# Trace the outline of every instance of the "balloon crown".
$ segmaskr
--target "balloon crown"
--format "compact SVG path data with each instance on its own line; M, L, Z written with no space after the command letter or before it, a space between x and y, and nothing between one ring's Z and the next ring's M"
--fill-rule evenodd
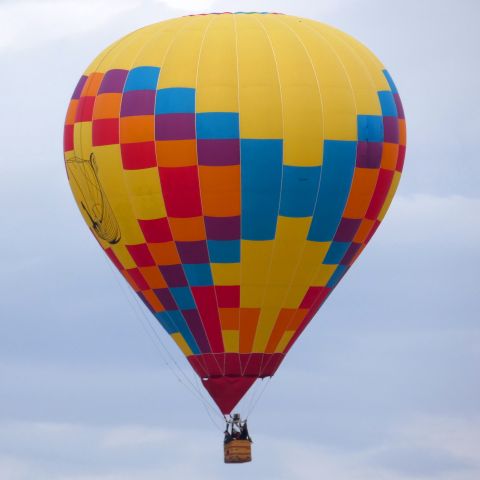
M207 13L193 14L185 15L185 17L199 16L212 15L241 15L239 14L248 15L255 14L268 15L266 14L275 15L284 15L283 13L277 12L268 12L264 11L260 12L256 11L238 11L234 12L211 12Z

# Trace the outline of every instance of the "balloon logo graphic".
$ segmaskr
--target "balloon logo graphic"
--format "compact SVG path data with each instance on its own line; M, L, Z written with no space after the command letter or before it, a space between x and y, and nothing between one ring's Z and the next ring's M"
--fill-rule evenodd
M187 358L221 411L228 414L257 379L272 376L295 341L368 243L386 213L399 182L405 154L406 134L404 114L395 84L381 63L367 48L348 35L316 21L279 14L255 13L224 13L177 18L151 25L129 34L107 48L93 61L77 84L69 105L64 132L64 151L69 182L82 216L105 252Z

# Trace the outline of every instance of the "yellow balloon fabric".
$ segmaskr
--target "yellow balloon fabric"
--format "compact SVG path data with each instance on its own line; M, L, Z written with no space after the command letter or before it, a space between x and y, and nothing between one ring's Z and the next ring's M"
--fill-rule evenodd
M99 54L80 79L69 104L64 133L65 161L71 188L85 221L108 256L186 356L223 413L228 413L257 378L273 375L291 346L369 241L387 211L399 181L405 154L406 134L404 114L395 84L378 59L362 44L335 28L307 19L268 13L227 13L182 17L154 24L127 35Z

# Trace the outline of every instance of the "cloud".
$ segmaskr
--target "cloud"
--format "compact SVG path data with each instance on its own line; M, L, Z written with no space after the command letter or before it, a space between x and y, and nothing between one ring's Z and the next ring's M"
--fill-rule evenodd
M479 289L475 265L480 262L480 224L477 219L480 208L480 198L456 195L445 196L425 194L403 195L399 193L394 199L390 210L370 243L319 313L339 319L352 314L352 301L355 305L355 316L362 321L365 329L367 324L390 335L393 327L414 334L423 330L434 336L440 331L461 332L463 328L472 333L478 330L477 312L480 307ZM454 335L443 339L453 347Z
M473 415L468 418L457 418L453 416L446 416L438 417L431 415L424 415L412 418L410 422L400 427L398 431L404 443L413 447L417 446L426 447L451 454L468 462L480 467L480 417Z
M206 13L210 12L212 8L215 3L215 0L155 0L157 4L160 3L165 5L173 9L181 10L187 12L201 12Z
M477 415L469 419L450 416L416 415L397 427L395 432L391 432L395 437L395 445L388 444L371 453L369 461L403 477L410 478L424 477L469 479L479 475L480 469L480 419Z
M9 456L0 454L0 474L1 478L11 480L26 480L30 477L27 476L33 472L26 463L25 460L14 456Z
M479 417L468 423L461 419L429 416L411 418L392 429L386 446L377 445L371 448L347 452L317 442L305 441L289 436L258 435L253 446L254 463L243 466L241 471L222 464L222 445L220 436L197 429L166 429L154 426L125 424L112 427L49 422L12 422L0 424L0 447L5 453L0 458L0 477L12 480L113 480L151 480L160 478L180 480L219 480L227 476L233 480L248 477L270 480L316 480L320 477L338 480L413 480L429 478L441 478L451 480L476 480L480 471L479 452ZM440 471L439 464L449 466Z
M385 218L385 224L379 230L384 241L392 246L399 245L425 245L433 247L445 247L451 245L469 245L477 247L480 241L480 223L477 218L480 210L480 198L457 195L444 196L425 194L401 195L397 194L388 213Z
M80 2L73 0L47 0L39 1L27 0L25 1L10 1L0 4L0 15L2 19L2 28L0 32L0 51L9 51L35 47L70 36L87 33L114 21L117 16L134 9L139 5L139 0L119 0L114 2L107 0L84 0Z
M479 243L480 238L480 224L478 220L478 213L480 209L480 198L474 198L457 195L443 196L435 195L418 194L406 196L397 196L393 209L397 222L401 222L404 228L401 233L402 241L417 242L435 238L438 242L447 241L467 241Z
M183 436L175 435L175 432L168 432L164 430L150 428L143 426L123 426L111 430L103 437L103 446L107 448L131 448L140 447L151 444L161 445L164 448L171 440L180 441Z

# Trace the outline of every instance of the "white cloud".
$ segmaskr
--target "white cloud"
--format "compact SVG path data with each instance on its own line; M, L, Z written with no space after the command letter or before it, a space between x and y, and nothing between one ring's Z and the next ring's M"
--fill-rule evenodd
M288 437L257 436L253 447L254 463L242 467L242 471L223 465L221 455L221 439L209 433L194 429L186 430L171 430L143 425L95 426L31 422L12 422L0 425L0 447L7 449L9 453L0 458L0 477L10 480L116 480L151 480L160 478L182 480L220 480L229 474L229 478L238 479L246 477L282 480L316 480L320 478L339 480L413 480L428 478L441 478L451 480L477 480L480 470L479 430L480 419L476 418L469 422L460 419L429 416L412 418L392 430L388 444L377 447L352 451L338 450L318 443L298 441ZM414 462L421 464L421 474L396 468L395 455L402 457L406 445L420 453L405 460L406 464ZM436 471L435 459L444 463L448 458L452 466L444 475ZM133 442L127 440L131 434Z
M420 447L427 447L437 449L464 459L475 464L480 468L480 417L474 416L469 418L443 417L436 417L431 415L413 418L410 422L399 429L399 434L404 440L405 444Z
M377 465L397 475L393 478L437 478L467 480L478 478L480 471L480 417L472 416L468 420L464 417L425 415L416 415L396 427L390 434L390 441L368 454L368 463Z
M445 197L425 194L417 194L408 196L398 195L394 198L391 208L385 218L385 225L380 227L381 235L390 246L394 244L413 244L418 245L427 243L432 246L444 246L452 244L466 244L478 246L480 239L480 225L478 214L480 210L480 198L473 198L457 195L453 195Z
M157 3L161 3L171 8L188 12L197 12L210 13L211 9L215 2L215 0L156 0Z
M11 1L0 4L0 16L2 20L2 27L0 31L0 50L17 50L45 44L46 43L93 30L112 22L118 15L134 9L139 5L139 0L119 0L114 2L107 0L84 0L80 2L73 0L50 0L38 1L28 0L15 2Z
M175 437L177 441L181 438L173 432L141 426L123 426L108 431L104 437L102 443L107 448L128 448L151 444L155 444L164 446Z
M32 473L31 469L26 464L24 460L10 456L0 454L0 478L8 480L28 480L28 475Z

